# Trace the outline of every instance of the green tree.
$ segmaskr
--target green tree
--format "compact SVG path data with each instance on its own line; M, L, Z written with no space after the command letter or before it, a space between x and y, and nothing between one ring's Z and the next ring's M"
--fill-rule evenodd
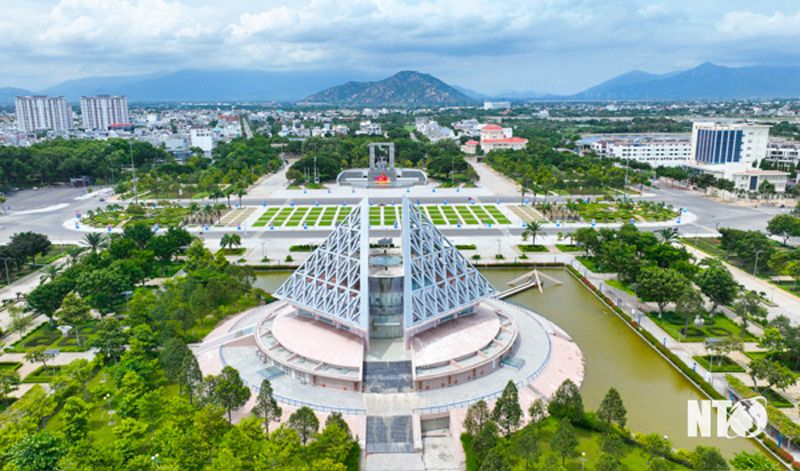
M171 381L177 381L183 366L184 357L188 355L192 355L192 353L182 339L175 337L171 337L166 343L160 353L159 357L164 373L165 377ZM182 385L179 381L179 391L182 395Z
M138 417L138 413L137 406L140 398L147 392L146 385L141 376L134 371L128 371L121 380L119 389L117 393L119 405L119 413L121 417Z
M11 236L10 241L10 246L14 249L18 250L24 257L30 257L34 266L36 265L35 259L37 255L44 254L49 250L51 243L47 236L43 234L27 231L29 232L17 233Z
M733 302L736 298L740 289L738 282L736 281L730 271L721 264L717 262L712 264L705 270L700 273L696 280L697 285L699 286L703 294L707 296L713 303L710 313L714 313L719 305L727 305Z
M21 471L50 471L58 469L57 463L66 452L66 448L60 439L55 435L47 431L41 431L37 433L25 435L11 446L7 454L8 461L14 464Z
M750 375L753 379L755 385L755 379L765 380L768 383L768 387L773 388L784 389L797 383L797 379L790 370L776 361L762 359L753 359L749 364Z
M44 353L48 347L41 345L36 347L29 349L27 353L23 357L25 361L32 362L30 363L42 362L46 370L47 366L46 361L47 363L48 355Z
M305 406L303 406L291 415L288 420L287 425L288 428L296 432L304 446L305 446L309 438L310 438L319 430L319 420L311 409Z
M483 426L476 436L472 444L473 450L477 458L479 464L483 462L484 459L492 449L496 447L499 441L499 432L495 423L491 421L487 421Z
M482 461L479 471L504 471L509 469L504 457L504 449L500 446L496 446L488 451L488 452Z
M90 308L85 301L74 293L70 293L62 300L61 309L57 312L59 319L59 324L66 325L70 325L77 329L79 324L83 324L91 320Z
M641 450L648 458L646 464L649 466L653 458L659 458L667 456L670 452L673 446L666 436L662 436L657 433L646 434L637 433L635 436L636 441L641 444Z
M573 422L578 422L584 419L584 410L582 398L577 386L571 380L567 379L559 386L554 395L548 404L548 410L549 414L557 418L566 418Z
M529 415L531 424L535 424L536 428L537 436L539 438L542 421L546 418L546 405L542 399L536 399L531 405L528 410Z
M544 223L541 221L528 221L525 228L522 233L522 240L525 241L530 237L532 239L531 246L535 246L535 243L537 236L542 236L545 234L544 229Z
M107 247L107 240L104 234L94 232L90 232L85 234L82 241L89 249L92 253L96 253L101 249Z
M244 384L239 375L239 371L230 366L225 366L219 376L211 376L204 379L204 383L208 382L210 387L206 389L211 393L208 397L209 402L218 406L227 411L229 426L232 424L232 411L245 405L251 395L250 389Z
M610 454L604 453L600 457L595 467L595 471L618 471L620 468L620 460L616 457Z
M800 218L797 217L790 214L779 214L770 219L767 224L767 232L771 235L781 237L783 240L783 245L785 245L790 237L795 237L800 236Z
M67 441L71 443L87 438L89 427L89 410L86 403L82 399L73 396L68 398L64 404L63 411L64 426L62 430Z
M678 240L680 233L677 229L673 228L664 228L659 230L654 231L656 235L662 242L666 244L670 244L674 241Z
M125 345L127 342L127 336L120 323L115 317L107 317L102 320L98 331L98 335L92 342L92 346L96 348L103 359L107 360L112 359L116 365L119 358L125 350Z
M773 462L766 454L756 451L750 453L746 451L736 452L734 459L730 461L730 463L736 471L779 471L779 467L777 463Z
M185 389L189 397L190 404L192 405L193 397L198 391L202 383L202 373L200 369L199 364L195 356L192 354L184 356L178 377L178 381L182 388Z
M699 292L691 285L687 283L684 285L685 289L684 293L679 296L675 305L675 314L685 321L684 334L688 332L689 325L695 317L703 313L703 299Z
M539 441L539 432L533 426L528 426L519 431L517 436L516 447L516 453L525 460L525 470L528 470L530 463L538 463L541 456L541 451Z
M627 412L619 392L613 387L611 387L601 403L597 411L597 417L606 422L605 436L608 436L612 421L624 429L626 422L626 414Z
M33 316L29 315L25 315L22 308L15 306L10 306L7 310L11 319L9 330L13 333L18 333L22 337L24 336L25 332L33 326Z
M65 296L73 290L74 286L73 282L63 277L59 277L52 281L38 286L26 296L25 300L30 308L36 312L47 316L51 321L55 313L60 307Z
M333 411L328 417L325 422L325 427L335 423L338 427L346 433L348 439L352 439L351 432L349 426L345 420L340 412Z
M664 309L668 303L677 301L686 291L688 283L682 275L673 269L663 269L659 267L645 267L640 272L638 281L639 287L638 292L640 296L650 301L656 302L659 308L659 315L663 315Z
M267 379L263 379L259 391L254 409L256 415L264 418L264 428L268 430L270 422L278 422L282 414L282 410L280 406L278 406L277 401L273 395L273 390L270 381Z
M499 429L507 438L519 427L522 415L522 410L519 402L517 389L513 381L509 381L500 397L497 400L491 416L492 420L496 423Z
M16 371L8 369L0 369L0 403L5 403L9 394L18 389L21 381L20 375Z
M728 471L730 468L718 449L713 447L697 446L695 450L690 457L690 462L696 471Z
M478 434L483 427L485 423L491 420L491 414L485 401L480 400L469 407L466 414L463 425L466 432L474 437Z
M149 225L139 222L125 224L123 228L123 237L133 241L137 246L139 250L144 250L154 234Z
M551 437L550 448L558 454L561 458L561 465L564 466L567 458L575 458L578 454L576 449L579 444L579 441L575 434L574 429L569 418L565 417L559 422L559 426L555 434Z
M320 461L325 459L329 459L337 463L344 463L354 443L349 437L347 432L339 427L337 422L326 423L325 428L319 433L314 435L314 440L309 444L308 457L311 461Z
M743 338L746 331L749 317L753 317L757 319L765 319L768 313L766 308L762 306L760 297L755 291L749 290L733 305L733 310L741 320L741 324L742 330L739 337Z

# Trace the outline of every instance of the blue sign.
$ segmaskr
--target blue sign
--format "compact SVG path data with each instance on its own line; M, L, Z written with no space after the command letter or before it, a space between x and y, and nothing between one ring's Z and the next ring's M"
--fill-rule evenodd
M266 201L263 202L263 207L266 207L267 203L266 205Z
M592 227L594 227L596 224L596 220L594 219L592 219L591 222Z

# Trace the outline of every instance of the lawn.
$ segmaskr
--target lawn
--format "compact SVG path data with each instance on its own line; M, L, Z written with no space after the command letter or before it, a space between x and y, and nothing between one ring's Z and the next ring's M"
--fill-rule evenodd
M714 257L725 257L725 251L719 248L720 242L719 238L698 238L696 246L695 245L695 238L684 238L679 240L685 244L696 248Z
M595 273L614 273L611 271L603 270L599 264L593 258L584 256L575 257L589 270Z
M693 359L701 366L707 370L717 373L724 372L728 373L745 372L745 368L726 356L713 355L713 359L711 355L704 356L694 356Z
M604 283L614 288L621 290L626 293L632 296L636 296L636 293L634 289L630 287L629 283L624 281L615 279L605 280L604 279Z
M583 252L585 249L582 247L575 245L556 244L556 246L560 251L565 252Z
M490 206L487 206L486 209L494 218L498 224L511 224L511 221L506 218L498 208Z
M731 336L739 337L741 332L740 326L723 314L718 312L714 314L713 320L707 315L702 318L706 321L704 327L695 327L691 321L689 324L688 335L682 332L686 322L671 311L665 312L663 318L659 319L657 310L653 312L648 313L648 317L655 322L673 338L682 342L702 342L707 338L717 338ZM754 341L758 338L747 332L743 339L746 341Z
M790 400L785 397L781 394L771 388L767 387L761 387L756 389L770 404L777 408L793 408L794 406Z

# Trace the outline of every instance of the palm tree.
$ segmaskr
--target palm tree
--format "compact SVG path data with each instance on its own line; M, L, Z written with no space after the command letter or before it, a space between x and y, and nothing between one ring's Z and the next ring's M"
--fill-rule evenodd
M234 187L233 192L238 196L239 200L239 205L241 208L242 204L242 197L247 194L247 189L245 185L240 185L238 184Z
M210 198L214 199L215 203L218 203L218 200L225 197L225 193L217 187L211 192L210 197Z
M231 235L229 234L224 234L221 239L220 241L220 245L221 249L225 249L231 245Z
M537 236L544 236L544 223L540 221L530 221L526 223L526 227L522 234L522 240L525 241L528 237L532 237L532 241L531 246L535 246L535 240Z
M104 248L106 245L106 240L105 236L101 233L96 233L92 232L84 235L82 242L94 253L96 253L98 249Z
M664 228L654 232L660 240L664 243L669 244L678 239L679 235L680 235L679 231L675 228Z
M49 280L51 281L54 280L61 270L61 266L57 266L54 264L49 264L41 270L43 275L40 277L40 281L43 282Z
M215 210L210 204L204 207L202 211L209 219L207 220L210 221Z
M241 245L241 238L238 234L235 233L231 234L224 234L220 241L220 246L223 250L227 247L232 249Z
M84 247L76 246L69 246L66 250L67 255L70 257L70 263L74 265L79 255L83 252L85 248Z

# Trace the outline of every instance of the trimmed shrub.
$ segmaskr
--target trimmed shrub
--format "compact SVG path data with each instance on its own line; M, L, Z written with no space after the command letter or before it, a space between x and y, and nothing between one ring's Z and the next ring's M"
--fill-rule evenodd
M0 369L4 369L8 370L15 371L22 367L24 363L20 362L0 362Z
M727 337L732 335L732 332L724 328L720 327L716 327L712 326L713 327L707 327L706 330L711 334L720 337Z
M680 331L681 335L685 336L686 337L705 337L705 333L701 330L697 328L693 327L688 327L688 329L686 328L681 328Z

